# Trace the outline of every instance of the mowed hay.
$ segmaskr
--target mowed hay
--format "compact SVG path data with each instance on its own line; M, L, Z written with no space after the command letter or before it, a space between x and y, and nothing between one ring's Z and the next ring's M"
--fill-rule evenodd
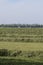
M42 44L43 40L43 28L0 28L0 43L1 41L6 42L4 41L9 42L41 42Z
M8 60L10 58L10 59L15 59L15 58L18 58L19 60L21 59L24 58L24 60L27 59L29 61L31 60L33 62L33 61L37 61L38 62L38 61L42 61L43 62L43 28L0 28L0 50L2 54L4 57L1 57L1 54L0 55L1 60L2 58L5 59L6 58ZM6 53L9 53L6 55ZM8 56L8 57L5 57L5 56ZM3 52L4 49L4 52ZM7 50L7 52L6 51ZM19 59L19 58L21 58ZM5 54L4 54L5 53ZM10 60L11 61L11 60ZM8 62L7 63L8 63ZM11 62L10 62L11 63ZM23 64L22 65L23 65ZM43 65L43 64L42 65Z
M0 42L0 49L7 49L12 50L16 50L29 51L43 51L43 43L28 43L24 42L26 43L20 42Z

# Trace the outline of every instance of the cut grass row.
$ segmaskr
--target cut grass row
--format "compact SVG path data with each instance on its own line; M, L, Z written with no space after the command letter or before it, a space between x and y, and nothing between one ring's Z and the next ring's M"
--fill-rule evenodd
M19 55L24 57L29 57L30 55L31 57L33 56L33 57L40 57L40 56L43 56L43 43L26 43L27 42L23 43L23 42L0 42L0 53L3 53L3 51L6 53L9 54L9 52L8 51L10 51L11 53L10 53L10 56L13 56L14 55L14 56L19 56ZM6 50L5 51L4 50L1 50L1 49L6 49L9 50L6 52ZM16 55L15 55L16 54Z
M25 56L25 53L29 52L29 53L33 51L36 52L36 51L39 51L39 52L42 51L43 52L43 43L26 43L26 42L24 43L23 42L0 42L0 49L8 49L8 50L12 50L12 53L13 51L18 51L21 50ZM43 65L43 56L42 57L36 56L36 57L24 57L24 56L17 56L17 57L15 57L13 56L13 57L8 56L6 57L4 56L4 57L3 56L2 57L0 56L0 65ZM24 52L26 52L24 53Z
M0 28L0 34L4 34L4 33L8 34L8 33L12 34L13 33L21 35L21 33L24 34L30 34L28 35L34 34L32 35L37 34L41 35L40 34L42 35L43 33L43 28Z
M8 42L6 41L10 42L8 41L15 42L21 42L19 41L24 42L43 42L43 28L0 28L0 41L4 41Z
M30 43L26 42L28 43L24 42L0 42L0 49L4 48L5 49L14 50L18 49L17 50L21 49L19 50L28 51L40 51L38 50L43 51L43 43Z

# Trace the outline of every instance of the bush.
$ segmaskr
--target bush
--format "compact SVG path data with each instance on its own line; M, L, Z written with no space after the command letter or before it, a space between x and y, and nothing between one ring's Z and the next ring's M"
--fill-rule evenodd
M11 54L11 56L14 56L15 57L21 54L23 52L20 50L18 51L16 51Z
M0 56L9 56L9 51L6 49L0 49Z

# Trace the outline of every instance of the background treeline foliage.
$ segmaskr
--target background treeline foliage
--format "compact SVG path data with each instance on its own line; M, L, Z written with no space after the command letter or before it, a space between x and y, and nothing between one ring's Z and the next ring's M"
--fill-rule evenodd
M43 25L37 24L1 24L0 27L10 27L21 28L43 28Z

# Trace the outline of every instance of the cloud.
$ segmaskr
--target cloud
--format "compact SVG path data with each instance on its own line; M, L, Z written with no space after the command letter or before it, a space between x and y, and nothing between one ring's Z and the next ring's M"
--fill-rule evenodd
M38 0L34 1L34 0L29 1L31 0L16 0L16 3L15 1L13 2L10 0L0 0L0 23L5 23L3 24L8 23L43 23L43 22L40 21L43 21L43 17L42 19L43 15L43 6L42 2L40 3L39 1L41 0L36 1Z

